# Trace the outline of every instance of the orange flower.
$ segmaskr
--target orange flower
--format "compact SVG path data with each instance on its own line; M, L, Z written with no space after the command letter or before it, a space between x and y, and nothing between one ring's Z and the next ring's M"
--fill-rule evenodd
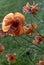
M44 65L44 61L39 61L40 62L36 64L38 65Z
M1 30L0 28L0 36L5 38L7 35L7 33L3 32L2 28Z
M23 31L23 27L25 24L25 18L23 14L22 16L22 14L18 12L14 14L12 13L9 14L4 17L2 25L2 29L3 31L8 33L9 35L16 36L18 35L19 36L23 34L24 32Z
M17 58L16 54L7 54L6 57L7 57L7 61L11 63L15 63L17 59Z
M29 24L29 26L25 28L27 29L26 34L28 35L32 35L35 31L37 27L37 24Z
M29 5L31 4L27 3L26 6L23 7L23 12L28 13L30 12L32 14L36 14L39 10L40 9L36 6L39 4L33 5Z
M35 39L33 41L34 44L39 44L40 42L44 42L44 37L40 35L35 36Z
M0 42L0 54L2 54L4 52L5 48Z

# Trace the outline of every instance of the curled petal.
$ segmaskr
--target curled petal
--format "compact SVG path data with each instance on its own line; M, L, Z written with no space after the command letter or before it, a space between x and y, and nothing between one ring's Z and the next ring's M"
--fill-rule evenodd
M2 30L5 32L7 32L11 26L13 22L13 19L12 21L14 14L12 13L10 13L6 15L3 20L2 25Z
M25 16L22 14L18 12L16 12L14 16L14 18L15 16L17 20L23 25L26 23L25 20Z

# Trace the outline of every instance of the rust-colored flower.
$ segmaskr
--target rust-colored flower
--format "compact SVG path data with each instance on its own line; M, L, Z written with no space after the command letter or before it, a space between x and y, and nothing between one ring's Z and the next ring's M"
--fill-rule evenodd
M32 35L35 31L37 27L37 24L29 24L29 26L24 28L27 29L26 34L28 35Z
M40 42L44 42L44 37L43 36L38 34L39 35L36 35L34 40L33 41L34 44L39 44Z
M5 48L0 42L0 54L2 54L4 52Z
M40 62L36 64L38 65L44 65L44 61L39 61Z
M11 63L15 63L17 59L17 55L15 53L13 54L8 54L6 55L7 59L7 61Z
M26 6L23 7L23 12L27 13L31 12L30 13L35 15L39 10L39 7L36 6L39 4L31 5L28 3L27 2Z
M10 13L4 17L2 24L2 29L3 31L8 33L10 35L15 36L19 36L23 34L24 34L23 26L24 26L26 22L25 23L25 19L24 15L18 12L14 13L16 14Z
M0 37L1 37L5 38L7 35L8 34L2 31L4 30L0 29Z

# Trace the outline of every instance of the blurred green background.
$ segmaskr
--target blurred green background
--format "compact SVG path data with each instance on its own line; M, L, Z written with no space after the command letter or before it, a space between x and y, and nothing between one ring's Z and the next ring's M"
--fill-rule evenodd
M37 32L38 30L40 33L40 34L44 35L44 0L4 0L0 0L0 22L2 22L5 15L7 15L9 13L22 12L20 13L24 14L24 15L26 19L27 24L28 23L31 23L31 19L32 19L32 23L37 23L38 24L38 28L37 31L36 32L34 32L36 33L31 36L24 35L20 37L16 38L16 37L7 36L6 38L1 38L0 36L0 43L2 43L6 48L3 54L1 55L0 56L0 65L9 65L6 58L6 54L11 53L16 53L18 57L17 62L14 64L9 64L12 65L37 65L35 64L39 62L40 59L41 61L41 58L44 53L44 43L39 44L38 46L33 44L32 45L32 41L34 38L33 37L37 34L39 33ZM23 6L25 6L28 1L30 4L33 4L33 1L34 1L39 4L40 10L36 16L31 16L30 18L30 14L27 14L23 13L22 8L23 10ZM28 56L26 53L27 50L30 54Z

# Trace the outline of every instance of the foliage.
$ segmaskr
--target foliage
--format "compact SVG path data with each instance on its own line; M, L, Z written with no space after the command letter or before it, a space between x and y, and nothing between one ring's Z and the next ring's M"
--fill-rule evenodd
M18 56L17 62L15 64L11 64L11 65L36 65L37 62L42 59L41 58L44 53L44 43L42 43L37 46L37 45L32 44L32 41L34 38L32 38L39 32L36 31L36 33L31 36L22 35L24 36L18 37L17 39L16 37L7 36L6 38L2 38L0 37L0 41L2 44L5 45L6 48L5 52L0 56L0 65L8 65L8 63L5 56L6 56L6 54L8 54L8 53L17 53L17 56ZM44 21L44 1L43 0L35 0L36 2L39 3L39 6L40 6L41 10L38 12L38 14L36 15L36 17L33 16L32 17L30 17L30 15L29 14L24 14L22 10L23 7L27 2L30 2L32 4L33 3L33 0L0 0L0 22L2 22L2 21L5 15L12 12L12 13L19 12L23 13L25 16L26 17L26 21L27 23L31 23L31 19L32 19L32 23L37 23L38 24L38 29L37 29L40 33L44 35L44 22L43 21ZM29 55L26 54L26 51L28 51L30 53ZM30 19L30 18L32 18Z

